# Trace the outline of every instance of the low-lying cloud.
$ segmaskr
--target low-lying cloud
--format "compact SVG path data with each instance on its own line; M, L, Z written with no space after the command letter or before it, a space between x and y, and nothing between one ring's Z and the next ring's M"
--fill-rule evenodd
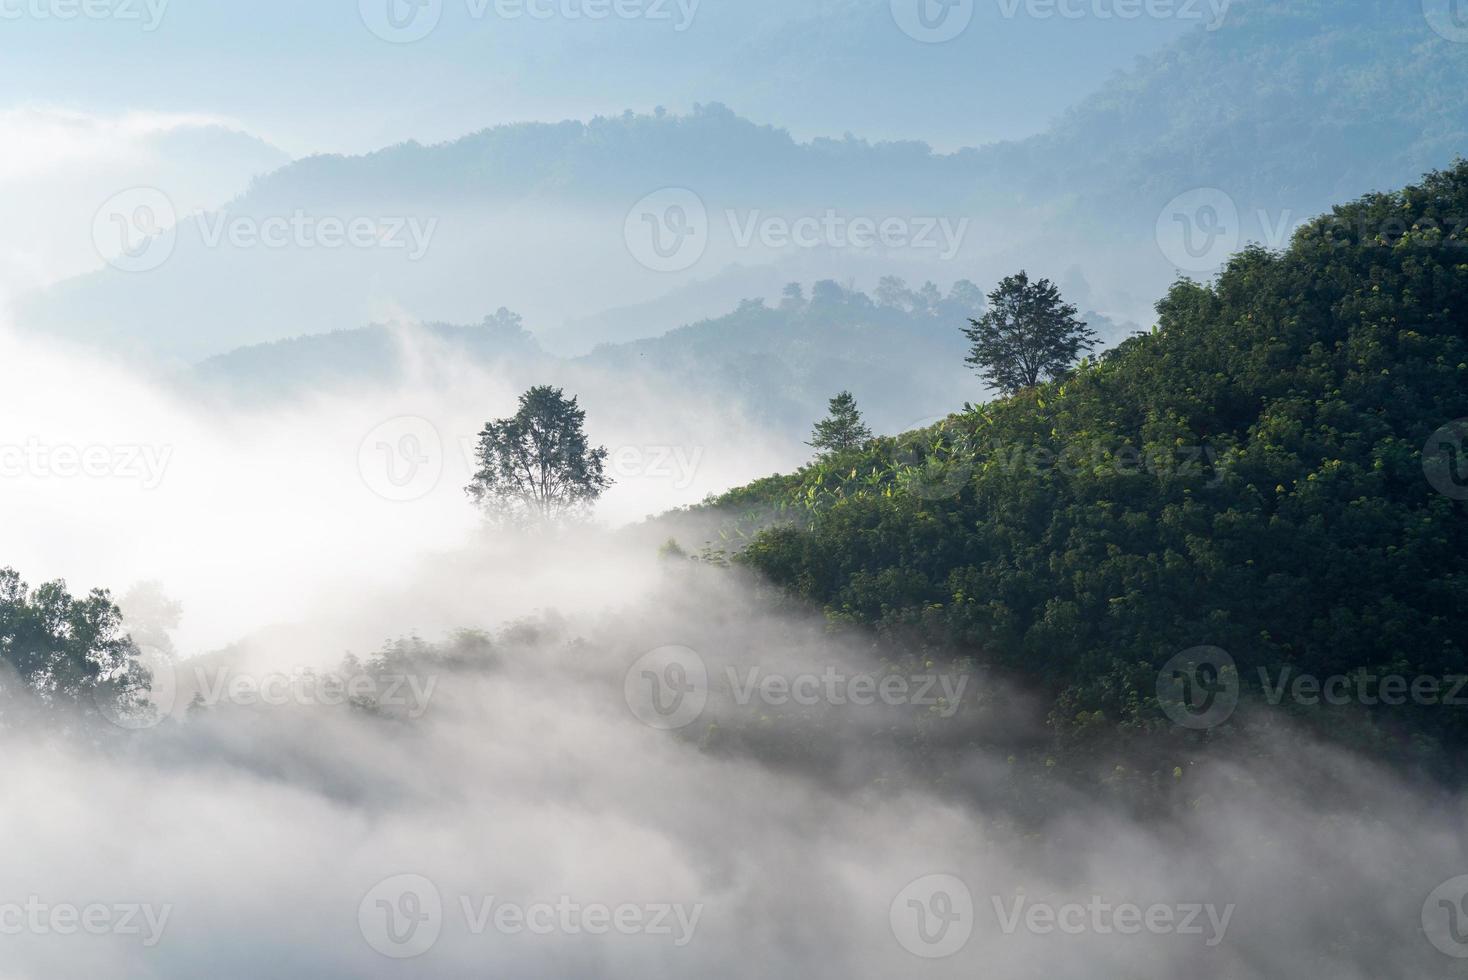
M1168 768L1098 759L1094 778L1047 777L1044 708L962 657L831 627L734 570L656 555L662 528L615 532L616 519L576 533L526 540L483 534L450 471L418 500L385 499L360 470L363 441L385 419L415 416L453 433L510 409L518 387L482 368L453 371L427 351L414 383L375 396L340 394L267 410L185 405L171 389L114 366L0 334L1 444L167 445L170 463L154 489L124 480L36 472L0 483L10 521L0 531L0 559L35 581L65 574L77 588L159 578L184 607L174 635L138 612L130 625L152 652L162 711L69 736L54 715L12 716L0 737L9 806L0 811L0 940L6 977L752 976L1386 978L1448 975L1468 949L1459 920L1468 888L1463 799L1276 726L1268 748L1176 748ZM694 399L678 421L647 411L660 393L590 378L583 393L600 441L681 443L670 428L700 429L701 478L716 484L776 453ZM626 514L656 512L665 499L628 479Z

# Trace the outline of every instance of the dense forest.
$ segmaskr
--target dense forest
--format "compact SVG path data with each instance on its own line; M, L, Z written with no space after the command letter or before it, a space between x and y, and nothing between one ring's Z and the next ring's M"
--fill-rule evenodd
M1237 255L1213 285L1180 280L1159 304L1157 329L1119 344L1060 380L964 410L925 430L883 439L729 493L706 506L724 517L728 538L773 522L737 548L735 560L827 612L833 623L874 626L896 643L991 664L1045 692L1057 741L1170 729L1158 695L1158 670L1182 650L1216 646L1232 655L1245 702L1301 715L1328 734L1392 754L1443 762L1468 734L1468 717L1447 698L1468 663L1461 625L1468 614L1468 534L1458 421L1468 409L1468 163L1396 193L1371 195L1310 223L1281 254L1254 248ZM1373 689L1385 675L1442 679L1438 700L1385 705ZM1297 695L1293 680L1346 676L1353 710ZM1243 711L1200 738L1217 738L1259 716Z

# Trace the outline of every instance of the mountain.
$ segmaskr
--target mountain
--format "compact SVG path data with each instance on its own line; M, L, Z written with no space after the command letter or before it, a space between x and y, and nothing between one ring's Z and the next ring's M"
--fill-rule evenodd
M288 401L325 394L391 390L411 382L441 388L467 366L479 367L520 388L550 381L603 403L616 403L615 391L635 386L663 393L669 403L693 394L722 407L724 415L756 423L794 446L802 442L834 393L847 389L856 393L870 420L882 431L900 431L929 419L947 403L981 391L982 385L964 363L968 345L960 329L984 308L985 298L974 284L961 282L945 295L931 283L915 290L890 277L874 296L823 280L809 290L791 283L780 297L746 299L734 311L677 328L659 337L601 346L578 357L557 357L541 349L518 315L503 309L474 326L385 324L246 347L211 358L182 374L180 382L200 396L235 401ZM1092 314L1093 325L1112 334L1125 329Z
M748 299L733 313L691 324L657 338L604 346L574 362L612 377L654 376L695 386L741 407L745 415L786 436L807 439L813 421L825 415L828 398L842 390L853 390L872 424L882 431L900 431L940 409L947 395L978 391L983 387L963 362L968 345L960 329L984 308L984 297L972 283L960 282L945 296L931 284L915 292L896 280L889 280L875 298L828 281L816 283L809 293L795 285L777 303Z
M107 116L55 109L0 110L0 144L27 147L26 152L10 154L0 168L0 224L10 234L0 237L0 296L21 294L89 272L100 263L98 250L115 230L97 219L110 202L123 201L123 212L138 187L168 188L169 207L177 214L220 207L255 177L290 163L290 156L266 141L221 122L191 116L141 113Z
M1231 4L1221 30L1192 32L1139 63L1064 114L1046 134L988 150L985 170L1037 202L1051 202L1058 187L1086 206L1075 209L1105 221L1130 214L1154 215L1172 196L1200 187L1217 187L1232 196L1242 210L1291 208L1297 222L1361 193L1399 187L1468 150L1468 94L1460 83L1468 71L1468 47L1438 32L1420 4L1381 0L1291 0L1283 3L1247 1Z
M866 279L934 267L945 284L957 280L953 256L928 258L928 244L947 249L936 205L968 182L953 161L921 146L871 145L855 140L798 144L786 133L746 122L715 105L688 117L652 116L500 128L443 146L404 145L361 158L311 157L265 178L222 211L186 217L143 272L107 269L35 295L17 305L20 323L50 333L131 346L140 354L194 361L239 346L391 319L466 323L504 303L534 322L552 325L613 307L648 302L678 287L681 277L659 269L643 224L628 215L641 198L679 180L700 186L699 246L683 273L706 277L733 263L765 265L789 249L767 245L762 234L766 221L818 220L841 207L847 216L905 214L920 197L936 217L920 220L924 241L919 249L868 248L852 253L833 242L797 249L798 266L816 278ZM366 236L344 244L342 227L366 226ZM731 162L767 157L761 169L745 171ZM673 318L681 323L707 313L704 303ZM279 243L267 243L262 230L274 225Z
M414 356L414 351L429 350L433 358L446 363L471 362L488 366L507 362L519 370L534 373L548 360L518 315L502 308L473 327L437 323L417 325L375 324L361 328L307 336L242 348L203 361L184 375L184 382L202 396L238 402L292 401L317 393L372 388L383 390L409 381L413 370L424 366L424 360Z
M1057 279L1056 255L1079 267L1103 312L1129 319L1150 319L1149 302L1180 272L1206 276L1249 239L1282 248L1293 228L1338 199L1405 183L1429 168L1447 165L1468 141L1468 48L1435 31L1416 5L1374 0L1234 3L1219 25L1198 26L1082 100L1043 134L1020 141L942 154L915 142L871 142L853 137L802 141L710 103L683 115L659 111L565 122L506 125L432 147L410 142L358 157L306 158L257 181L222 213L183 222L168 261L142 275L107 270L57 286L17 304L20 323L62 335L136 345L145 355L194 360L244 345L393 319L464 323L506 304L570 351L635 330L606 311L661 304L645 335L710 314L698 288L733 268L764 269L768 281L837 280L871 291L885 274L948 286L962 279L988 284L1020 267ZM307 229L276 248L228 232L298 217ZM371 231L352 248L321 245L320 223L363 224ZM611 324L612 336L594 337L576 324Z
M1110 735L1182 734L1157 678L1174 657L1186 651L1214 650L1215 690L1233 689L1243 706L1205 736L1267 729L1274 717L1299 719L1337 740L1413 761L1457 767L1468 726L1441 698L1468 669L1468 648L1459 627L1468 611L1468 475L1461 464L1468 437L1468 257L1468 162L1397 193L1370 195L1311 222L1282 254L1253 247L1233 257L1215 285L1178 282L1159 305L1159 328L1120 344L1066 380L963 410L929 427L730 492L703 510L755 535L735 559L837 622L869 625L924 649L953 650L1023 679L1050 700L1052 735L1059 744ZM1437 699L1382 700L1383 677L1438 678ZM1278 697L1302 675L1319 683L1338 676L1353 709L1305 695Z
M600 345L623 343L661 335L693 321L716 318L750 297L777 297L788 281L773 265L749 266L735 264L706 279L685 283L671 292L648 301L604 310L590 316L568 320L563 325L538 332L538 337L547 348L569 355L585 353ZM816 281L818 277L798 277L797 281Z

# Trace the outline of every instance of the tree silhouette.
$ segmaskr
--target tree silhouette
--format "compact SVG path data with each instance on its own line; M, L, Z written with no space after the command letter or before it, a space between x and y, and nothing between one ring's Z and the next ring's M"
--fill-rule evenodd
M562 389L537 385L520 396L518 412L514 416L487 423L480 433L476 455L479 467L466 491L488 517L506 525L548 526L582 514L613 483L603 470L608 453L605 447L591 448L584 433L585 411L579 408L575 397L566 399Z
M1064 302L1057 287L1046 278L1033 282L1023 270L1016 275L1006 277L989 296L989 308L980 319L970 319L971 326L963 330L973 346L966 360L981 376L1006 396L1064 375L1074 366L1082 352L1092 349L1100 338L1077 318L1077 308Z

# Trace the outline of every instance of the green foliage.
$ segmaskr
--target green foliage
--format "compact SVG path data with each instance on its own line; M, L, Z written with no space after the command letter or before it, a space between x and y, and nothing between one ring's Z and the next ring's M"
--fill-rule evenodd
M539 385L521 395L516 416L487 423L480 435L477 453L479 468L466 491L490 518L506 525L548 527L583 512L612 484L603 469L608 453L605 447L591 448L584 432L585 411L579 408L575 396L567 400L562 389Z
M998 392L1009 395L1068 374L1082 352L1093 349L1099 338L1077 315L1077 308L1063 301L1058 288L1046 278L1031 283L1026 271L1004 278L989 296L989 308L980 319L971 319L964 333L972 345L967 360Z
M1159 304L1159 328L1123 343L1065 379L957 414L930 429L872 443L865 451L732 493L714 503L729 510L756 504L789 517L756 537L737 559L840 619L951 646L1027 679L1053 698L1056 734L1107 726L1140 731L1165 726L1154 693L1157 669L1178 651L1209 643L1235 657L1248 697L1259 697L1262 670L1333 676L1360 671L1441 677L1468 673L1468 521L1462 504L1435 491L1424 477L1422 453L1430 433L1468 414L1468 230L1468 163L1400 192L1367 197L1303 227L1282 255L1253 248L1235 257L1212 287L1180 280ZM1347 716L1357 737L1407 750L1422 741L1460 745L1468 734L1468 714L1448 706L1346 712L1292 705L1344 737Z
M864 422L853 395L848 391L843 391L829 401L829 416L815 425L809 445L825 454L838 454L852 451L859 448L873 436L871 430Z
M97 590L82 598L72 596L63 581L52 582L31 589L12 568L0 568L0 726L14 725L20 717L37 712L68 712L78 722L140 718L152 709L148 696L152 678L131 639L122 632L122 615L106 591Z

